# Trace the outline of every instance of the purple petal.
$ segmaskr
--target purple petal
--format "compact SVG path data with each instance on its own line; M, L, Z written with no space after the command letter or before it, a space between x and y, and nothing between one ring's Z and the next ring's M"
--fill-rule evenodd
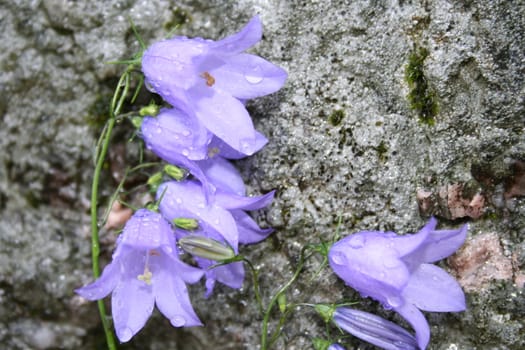
M270 94L280 89L283 85L287 77L286 71L279 67L258 56L247 54L239 54L228 58L225 65L220 66L209 72L215 79L215 88L225 91L237 98L242 99L249 99Z
M163 246L174 246L173 230L168 222L163 218L161 214L145 209L138 209L127 222L123 230L121 244L123 244L135 248L144 249L144 250L157 248Z
M238 100L227 93L213 87L201 86L196 86L187 93L194 102L194 108L197 118L214 134L234 149L247 155L253 154L257 149L255 132L251 118L243 104Z
M260 19L257 15L253 17L241 31L216 42L209 44L210 49L214 49L214 52L226 55L232 55L243 51L254 45L262 39L262 24Z
M215 201L218 205L226 209L258 210L267 206L271 203L273 199L275 194L275 190L274 190L260 196L245 197L247 196L240 196L232 193L228 193L223 191L216 191Z
M217 281L233 289L240 289L243 284L245 272L244 267L242 262L236 262L219 266L209 269L215 262L211 260L196 257L198 264L204 269L206 269L206 286L207 290L205 296L207 299L213 291L216 281Z
M430 329L427 321L422 313L413 305L409 303L404 303L403 305L393 309L397 312L406 320L411 324L416 333L416 338L420 349L426 349L430 338Z
M174 153L179 153L191 160L196 160L205 159L208 155L208 146L212 136L207 130L196 118L177 109L164 109L155 117L144 117L141 127L142 135L148 149L150 149L156 154L163 158L163 155L168 155Z
M167 264L165 268L176 270L179 277L185 282L191 284L197 283L202 277L204 275L204 271L202 269L191 266L179 260L177 256L178 252L173 250L171 253L166 254L169 260L165 260L163 263Z
M231 213L236 221L239 234L239 243L244 244L250 244L257 243L265 239L270 234L274 231L272 228L261 229L258 225L248 214L241 210L232 210Z
M239 152L235 150L229 146L218 137L214 137L211 142L209 146L210 150L218 150L218 155L224 158L231 159L241 159L246 157L247 155L243 153ZM256 138L255 143L255 148L256 148L255 152L257 152L263 148L267 144L268 140L265 136L256 130L255 131Z
M151 314L154 306L154 297L152 291L152 286L138 279L138 276L144 272L144 262L145 253L133 252L128 254L122 263L122 276L121 280L112 293L112 312L113 320L117 336L121 342L126 342L142 328Z
M454 312L466 310L464 293L456 280L442 269L432 264L422 264L413 272L409 281L402 294L408 302L413 304L420 309L427 311L440 312Z
M170 221L176 218L192 218L197 219L204 230L212 230L220 234L233 249L237 253L238 241L238 231L234 220L231 214L226 210L214 203L208 203L202 192L202 187L197 183L193 181L183 181L181 182L172 181L164 183L160 186L157 192L157 198L165 191L164 196L159 206L163 215Z
M198 164L207 178L207 180L217 188L223 191L230 192L240 195L244 195L246 191L244 182L238 170L227 160L219 156L214 156L214 157L204 160L198 162Z
M341 328L353 335L372 344L387 350L417 350L417 345L414 336L403 328L396 324L373 314L357 310L344 307L338 307L335 311L333 317L334 322Z
M466 224L457 230L435 230L435 225L431 225L435 219L432 219L430 223L421 230L428 230L428 236L418 249L411 254L405 257L404 259L411 260L412 263L433 262L440 260L449 256L462 246L466 238L468 227Z
M108 295L111 291L115 289L120 277L119 273L120 265L118 261L114 261L107 265L104 269L101 275L97 280L92 283L81 288L75 290L75 292L86 299L91 300L96 300L101 299Z
M155 301L158 308L164 316L170 320L171 324L175 327L185 327L198 326L202 324L192 307L189 297L186 285L180 275L179 266L174 267L172 260L162 255L155 260L155 263L152 259L151 266L153 275L152 279L153 293L155 296Z
M335 273L350 286L357 290L364 296L369 296L385 304L399 304L399 297L410 276L409 271L403 262L398 258L397 251L392 248L393 240L391 236L380 232L364 231L349 236L335 243L331 248L328 256L330 265Z

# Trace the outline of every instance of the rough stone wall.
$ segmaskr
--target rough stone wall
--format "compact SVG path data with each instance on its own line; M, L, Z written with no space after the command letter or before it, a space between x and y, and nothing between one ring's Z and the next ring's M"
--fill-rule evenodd
M523 318L525 307L523 291L525 259L525 140L524 136L525 4L521 1L363 1L255 1L139 1L0 0L0 119L0 280L0 342L4 349L84 349L103 348L103 338L95 304L74 296L73 289L90 281L89 198L93 147L120 69L104 62L129 57L138 49L127 18L131 18L147 43L163 37L177 23L187 20L177 33L218 39L239 29L253 15L259 13L265 26L263 41L252 51L287 69L290 78L281 92L248 103L257 128L269 137L269 145L252 158L237 162L253 194L277 188L277 197L271 208L259 214L258 219L275 227L277 232L262 244L242 249L258 265L266 298L292 275L301 246L332 238L341 215L343 235L367 228L412 233L423 225L428 215L435 214L446 227L470 221L470 236L464 249L442 266L457 275L467 289L468 311L457 314L427 314L433 332L429 349L522 349L525 345ZM125 349L256 349L259 339L260 325L248 279L242 292L220 287L210 299L204 299L202 286L192 287L194 305L207 327L175 330L157 313ZM300 282L291 289L288 298L296 302L331 302L359 297L326 269L311 282L321 260L310 260ZM312 336L323 336L324 325L311 309L302 308L289 320L275 349L310 349ZM103 197L113 189L123 168L121 159L133 158L135 150L125 142L131 129L122 124L103 184ZM406 75L409 62L418 64L428 96L436 107L430 119L421 117L426 112L407 98L414 84ZM116 232L103 230L103 259L109 258ZM400 322L398 318L368 299L360 307ZM354 339L347 342L362 350L372 348ZM483 214L464 217L477 208ZM412 55L425 51L417 63Z

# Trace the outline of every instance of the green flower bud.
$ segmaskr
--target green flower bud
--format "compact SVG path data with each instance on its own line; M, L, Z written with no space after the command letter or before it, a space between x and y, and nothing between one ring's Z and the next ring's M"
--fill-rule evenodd
M199 227L198 222L196 219L188 218L174 218L173 221L174 225L179 228L186 230L194 230L198 228Z
M150 187L151 191L156 192L156 191L158 187L161 183L162 181L163 173L161 172L156 172L148 178L147 183L148 186Z
M189 235L180 239L178 242L182 249L191 254L204 258L217 261L227 260L235 257L235 253L232 248L220 242L206 237L194 235Z
M335 305L318 304L314 306L314 307L317 312L323 319L326 323L330 322L333 318L333 314L335 311Z
M143 118L138 116L134 116L136 117L131 118L131 121L133 125L136 129L140 129L142 124Z
M139 115L143 117L144 116L150 116L154 117L158 115L160 109L161 108L153 103L152 103L147 106L141 108L139 112Z
M174 165L169 164L164 167L164 171L167 175L176 180L178 181L183 180L186 174L184 170Z

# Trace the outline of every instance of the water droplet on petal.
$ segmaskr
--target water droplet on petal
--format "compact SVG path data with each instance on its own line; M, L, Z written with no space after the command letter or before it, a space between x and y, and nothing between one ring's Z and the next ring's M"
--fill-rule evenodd
M341 252L334 252L331 256L331 258L332 262L338 265L343 265L347 263L347 260L345 254Z
M256 65L255 65L251 67L246 71L245 70L244 76L246 80L247 81L252 84L256 84L260 83L263 79L262 74L262 70L260 66Z
M162 133L162 130L159 126L156 130L156 131L158 134Z
M170 319L172 325L175 327L181 327L185 325L186 323L186 322L185 318L179 315L177 315Z
M392 269L397 267L402 264L401 260L393 258L385 258L383 261L383 266L387 268L388 269Z
M179 204L183 203L182 202L182 199L178 197L178 198L175 199L175 201Z
M187 149L183 149L182 152L183 155L187 157L189 155L189 151Z
M393 308L395 308L401 306L403 301L402 300L400 297L396 296L389 296L391 297L387 297L387 301L388 305L389 305Z
M362 235L355 235L349 240L349 244L351 248L357 249L362 248L364 245L366 240L364 236Z
M163 246L164 253L165 251L167 254L171 254L173 251L173 249L169 246Z
M187 137L191 135L191 131L186 129L182 131L182 135L186 137Z

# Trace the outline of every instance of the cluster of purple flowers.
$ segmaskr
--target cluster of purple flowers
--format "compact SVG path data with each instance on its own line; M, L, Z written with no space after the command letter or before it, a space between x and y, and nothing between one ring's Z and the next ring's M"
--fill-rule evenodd
M129 341L145 324L155 305L174 327L201 325L190 302L186 283L196 283L202 276L206 277L207 296L211 293L217 281L233 288L241 288L244 277L243 265L239 262L208 269L216 261L200 257L194 257L199 267L193 267L179 260L177 241L188 235L206 238L237 254L239 245L259 242L271 233L272 229L263 229L245 212L266 207L273 199L274 192L261 196L248 197L241 175L228 160L242 158L255 153L267 143L267 139L255 129L244 104L246 100L275 92L284 84L288 73L260 57L243 52L262 39L262 23L256 15L240 32L218 41L177 36L154 44L142 54L142 69L148 87L162 97L171 107L161 109L157 116L145 116L141 125L141 134L148 149L170 164L184 168L193 175L193 179L165 182L158 187L157 196L160 212L147 209L138 209L126 224L118 239L112 262L103 270L101 277L91 284L75 291L90 301L100 299L112 292L112 315L117 336L121 342Z

